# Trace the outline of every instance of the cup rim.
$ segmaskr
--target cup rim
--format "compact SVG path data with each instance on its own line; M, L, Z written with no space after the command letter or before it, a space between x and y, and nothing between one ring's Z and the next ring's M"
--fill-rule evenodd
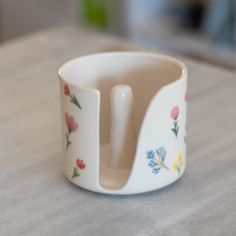
M80 56L71 59L62 64L58 71L59 79L60 79L77 88L79 87L88 90L93 91L97 91L97 89L96 88L92 88L85 86L79 86L76 84L72 82L67 80L64 73L66 69L67 68L72 65L75 61L83 60L83 59L101 56L108 56L121 55L119 56L125 55L123 56L134 55L141 56L156 59L163 60L167 62L170 62L176 65L180 68L181 72L180 76L173 82L171 83L174 83L179 80L187 76L188 71L186 65L180 60L174 57L163 54L153 52L139 51L110 51L112 52L107 52L93 53Z

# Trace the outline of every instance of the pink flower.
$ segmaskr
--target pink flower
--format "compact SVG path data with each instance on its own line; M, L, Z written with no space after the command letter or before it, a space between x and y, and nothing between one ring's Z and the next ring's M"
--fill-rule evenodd
M179 108L180 107L176 106L171 110L171 114L170 114L172 119L176 120L178 118L179 114Z
M64 85L64 94L65 96L69 96L70 95L70 91L68 85Z
M78 124L74 121L74 117L73 116L69 116L66 112L65 117L66 124L68 128L68 132L70 133L76 131L78 127Z
M76 163L78 167L78 168L83 169L84 169L86 165L83 160L78 159L77 158Z
M76 94L71 94L70 91L69 86L65 84L64 87L64 95L69 97L70 98L70 102L71 102L75 105L80 109L82 109L82 108L78 100L75 95Z

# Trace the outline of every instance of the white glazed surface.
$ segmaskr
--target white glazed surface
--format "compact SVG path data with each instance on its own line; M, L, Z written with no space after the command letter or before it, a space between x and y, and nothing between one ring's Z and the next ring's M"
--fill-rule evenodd
M112 88L111 93L111 119L110 140L111 154L109 162L111 168L126 169L130 169L133 163L135 152L135 146L137 138L135 136L133 119L134 121L133 106L133 93L131 87L126 85L117 85Z
M186 146L185 142L186 130L186 103L185 99L186 93L187 71L184 65L179 61L169 57L156 54L137 52L115 52L113 53L97 54L83 57L72 60L63 65L59 72L61 88L62 120L62 128L64 155L64 171L68 179L78 186L94 191L112 194L131 194L154 190L167 185L177 180L184 172L186 164ZM114 144L111 138L121 140L119 137L124 136L124 131L112 135L113 128L117 132L118 128L112 127L113 123L120 123L116 120L117 116L112 118L117 111L125 112L125 104L116 110L112 111L110 100L110 94L113 87L120 84L125 84L132 89L133 97L128 96L134 103L133 108L128 105L126 109L134 109L134 117L131 123L132 116L128 114L123 123L128 121L128 136L138 137L128 142L122 153L129 153L129 146L136 146L135 155L128 158L132 163L111 166L112 160L119 157L112 156L112 150L122 147ZM79 127L69 134L70 145L66 148L67 141L65 133L69 131L65 121L65 113L72 118ZM68 86L70 94L76 97L82 109L71 102L71 97L64 94L66 85ZM163 151L163 147L166 153L163 163L155 150ZM171 111L177 106L179 110L176 120L171 117ZM153 173L153 168L149 165L151 160L154 160L156 167L160 167L158 171ZM172 130L175 121L177 122L178 132L177 137ZM147 158L152 150L156 158ZM75 168L78 175L73 177ZM113 96L113 103L118 100ZM177 163L181 168L175 168Z

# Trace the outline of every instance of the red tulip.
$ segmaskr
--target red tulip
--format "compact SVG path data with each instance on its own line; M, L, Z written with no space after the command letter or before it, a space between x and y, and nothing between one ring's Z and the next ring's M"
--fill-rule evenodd
M66 124L68 128L68 132L70 133L76 131L78 127L78 124L74 121L74 117L73 116L69 116L66 112L65 117Z
M178 118L179 114L179 108L180 107L176 106L171 110L171 114L170 114L172 119L176 120Z
M77 158L76 163L78 167L78 168L83 169L84 169L86 165L83 160L78 159Z
M64 94L65 96L69 96L70 95L70 91L68 85L64 85Z

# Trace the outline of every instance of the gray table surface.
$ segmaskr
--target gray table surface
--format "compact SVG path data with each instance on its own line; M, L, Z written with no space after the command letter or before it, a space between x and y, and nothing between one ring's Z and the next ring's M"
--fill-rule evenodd
M0 235L135 235L236 235L236 74L221 68L183 58L189 70L188 135L188 152L187 171L180 180L168 187L149 193L130 196L113 196L96 194L76 187L66 180L62 173L62 157L61 150L59 88L57 78L57 70L62 63L71 58L84 54L110 50L122 50L131 47L126 44L111 37L96 34L71 26L67 26L44 31L3 44L0 48L0 208Z

